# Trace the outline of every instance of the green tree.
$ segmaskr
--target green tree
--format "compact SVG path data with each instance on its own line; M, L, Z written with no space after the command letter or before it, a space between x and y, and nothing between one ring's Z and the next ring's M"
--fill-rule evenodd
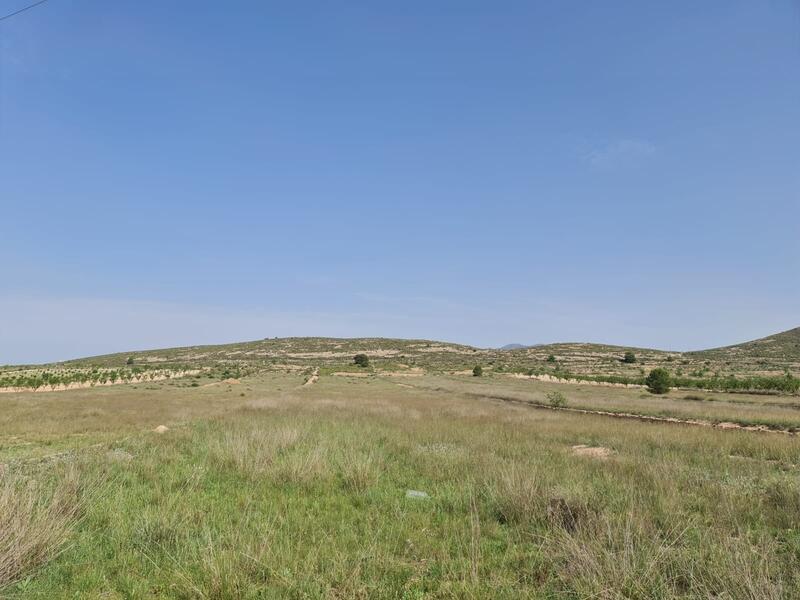
M623 362L629 364L636 363L637 361L635 354L631 351L627 351L624 355Z
M369 357L365 354L361 353L354 356L353 360L354 364L355 364L363 368L369 367Z
M473 369L472 373L474 377L478 377L482 376L483 372L483 370L481 366L480 365L476 365Z
M555 363L556 361L556 357L552 354L550 354L547 358L547 362L550 363Z
M661 368L654 368L649 374L645 380L648 391L655 394L663 394L669 391L670 387L671 379L669 372L665 369Z

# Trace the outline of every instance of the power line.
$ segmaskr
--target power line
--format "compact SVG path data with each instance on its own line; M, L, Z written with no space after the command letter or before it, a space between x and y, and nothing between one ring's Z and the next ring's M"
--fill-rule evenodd
M0 17L0 21L8 19L26 11L44 3L49 0L39 0L39 1L4 16Z

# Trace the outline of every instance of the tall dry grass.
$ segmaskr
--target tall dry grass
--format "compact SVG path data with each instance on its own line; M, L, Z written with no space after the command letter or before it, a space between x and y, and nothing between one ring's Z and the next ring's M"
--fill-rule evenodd
M607 600L693 597L762 600L775 600L786 597L782 575L776 567L779 563L774 542L765 539L753 540L721 537L718 532L709 532L713 538L704 540L704 548L714 548L711 552L698 552L697 541L690 538L694 523L678 522L669 530L655 528L647 515L630 513L623 516L595 515L572 531L552 527L544 545L561 565L559 577L581 596Z
M534 521L544 518L547 502L534 473L526 470L516 463L511 463L502 467L496 478L488 487L488 494L494 506L498 518L501 522L518 525L531 525Z
M221 436L211 442L210 447L210 454L218 463L235 469L246 474L257 476L270 471L281 453L295 446L300 441L302 436L299 429L292 427L273 428L253 426L246 426L241 428L225 430Z
M54 556L64 547L73 526L79 517L81 506L81 482L77 469L73 467L67 469L50 487L36 478L12 474L0 475L0 587L21 579Z
M121 597L231 598L258 597L681 598L800 598L797 540L800 517L800 489L794 467L800 460L795 437L648 424L541 410L449 391L421 391L379 381L353 383L339 377L322 378L316 385L283 395L270 379L252 393L255 401L157 436L146 432L122 444L134 457L126 461L98 461L97 469L110 471L118 480L83 517L68 553L41 570L24 591L27 597L100 597L112 590ZM615 452L605 460L573 453L576 444L607 447ZM183 403L185 390L162 391L164 402ZM407 499L407 489L426 491L427 499Z

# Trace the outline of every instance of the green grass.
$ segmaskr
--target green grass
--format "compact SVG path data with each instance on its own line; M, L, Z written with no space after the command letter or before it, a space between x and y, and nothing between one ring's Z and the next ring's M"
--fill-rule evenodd
M669 417L685 420L698 420L713 423L729 422L747 426L765 426L777 430L800 431L800 403L796 396L767 396L756 394L725 394L708 401L696 401L697 396L681 390L673 390L668 394L655 396L642 389L630 389L577 383L573 384L549 383L523 379L510 379L497 376L478 380L464 377L431 377L415 380L414 385L440 393L459 393L471 396L523 402L544 406L551 406L550 393L563 393L568 408L661 417Z
M0 425L0 460L21 490L26 480L42 487L45 508L67 473L84 483L72 502L64 540L55 536L47 553L25 564L0 596L24 598L423 598L481 597L490 598L780 598L800 595L800 451L796 437L650 424L531 408L491 400L491 394L563 392L570 407L602 391L605 403L636 403L638 391L547 384L496 377L354 378L322 375L316 384L303 388L304 373L247 376L240 385L184 386L181 380L159 382L153 390L128 385L44 394L6 394ZM611 455L606 461L573 453L577 444L607 448ZM652 401L717 406L718 402L651 397ZM408 489L427 492L428 499L407 499ZM161 422L171 429L161 436L150 431Z

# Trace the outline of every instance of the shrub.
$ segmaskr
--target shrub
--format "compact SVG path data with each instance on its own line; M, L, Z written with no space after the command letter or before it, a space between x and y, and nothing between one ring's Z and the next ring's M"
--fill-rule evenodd
M135 361L134 357L130 356L132 357L128 357L126 361L126 365L133 365Z
M550 354L547 358L547 362L549 363L553 363L556 362L556 357L552 354Z
M660 368L656 368L651 370L645 381L648 391L655 394L662 394L668 392L670 388L670 374L666 369Z
M632 364L637 362L637 360L635 354L631 351L627 351L624 355L623 362L625 363Z
M365 354L356 354L353 359L354 364L364 368L369 366L369 357Z
M564 394L558 391L554 391L552 392L548 392L546 396L550 405L557 408L566 406L567 400Z
M483 372L483 370L481 366L480 365L476 365L473 369L472 373L474 377L478 377L482 376Z

